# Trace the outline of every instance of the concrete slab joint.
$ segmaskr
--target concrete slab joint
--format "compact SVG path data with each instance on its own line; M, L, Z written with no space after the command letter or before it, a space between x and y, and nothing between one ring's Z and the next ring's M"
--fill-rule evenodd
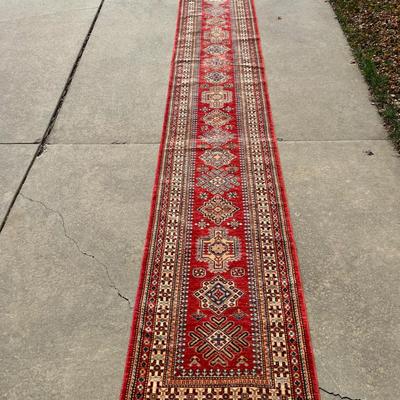
M3 229L7 221L9 214L28 175L36 160L45 150L48 139L60 112L82 57L101 11L105 0L100 0L94 16L87 32L80 47L77 55L65 83L45 130L41 138L32 139L25 143L38 144L38 146L32 160L29 165L11 201L3 219L0 223L0 234ZM2 123L6 123L4 131L6 133L11 132L15 133L13 129L9 129L9 119L11 115L11 122L13 127L17 118L8 110L3 114L8 117L0 120L0 128L4 128ZM25 129L35 132L35 129L32 129L32 121L29 120ZM4 82L0 80L0 87L6 86ZM3 131L0 135L0 141L3 141ZM2 110L3 105L1 102L0 106L0 110ZM20 112L21 115L25 115L27 112ZM47 85L43 84L38 87L44 87ZM8 140L6 136L5 140L6 144ZM4 67L0 63L0 67ZM32 103L36 103L36 101L32 101ZM12 47L19 47L18 46L10 46Z

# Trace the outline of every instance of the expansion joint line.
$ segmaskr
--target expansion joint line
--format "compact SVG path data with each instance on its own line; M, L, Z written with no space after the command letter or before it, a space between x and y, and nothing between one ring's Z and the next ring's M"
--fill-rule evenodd
M62 91L51 117L46 129L41 139L37 141L38 146L18 187L11 201L3 220L0 224L0 233L2 232L17 198L36 160L43 152L46 146L47 140L51 133L61 109L65 98L68 92L83 54L85 50L103 6L105 0L101 0L87 33L83 41L76 58Z

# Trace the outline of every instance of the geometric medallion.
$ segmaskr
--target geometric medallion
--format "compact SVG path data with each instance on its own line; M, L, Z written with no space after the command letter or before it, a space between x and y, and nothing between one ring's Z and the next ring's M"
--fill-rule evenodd
M220 110L214 110L204 116L203 119L206 123L214 127L214 128L218 128L228 123L232 118L227 114Z
M206 23L208 25L219 26L223 26L225 27L227 22L226 19L225 19L221 17L210 17L212 18L207 18Z
M200 157L200 159L208 165L218 168L222 166L230 163L235 157L232 153L227 150L219 149L213 149L209 150L206 150Z
M200 301L201 307L204 309L210 309L219 315L228 308L236 307L237 301L244 293L236 287L233 281L229 281L218 275L209 281L203 282L201 289L197 290L194 294Z
M227 171L218 169L219 170L211 170L201 175L198 179L197 184L204 189L214 194L222 194L227 191L240 184L236 176L231 174Z
M223 45L219 44L212 44L205 49L205 53L206 52L211 55L221 55L225 53L230 50L229 48Z
M203 140L213 146L219 146L224 144L231 140L232 140L233 136L232 134L219 128L215 128L205 133L201 138Z
M197 242L197 257L199 261L206 261L209 265L208 270L213 273L224 272L228 270L229 264L232 261L238 261L240 258L240 249L239 238L228 236L226 230L221 228L212 228L209 236L199 238Z
M225 68L225 71L228 67L229 63L225 58L221 57L211 57L213 58L209 58L204 61L205 66L211 69L218 69Z
M221 7L217 6L213 7L211 7L206 9L205 12L208 14L213 16L214 17L218 17L225 14L225 10Z
M219 43L223 41L224 40L228 39L229 35L227 31L222 29L221 27L215 26L210 29L210 30L205 32L204 37L206 40L210 40L213 43Z
M207 341L216 349L219 351L224 347L230 342L231 338L222 331L218 330L214 331L211 335L207 337Z
M213 5L214 6L220 6L223 2L224 4L225 0L207 0L207 3L209 3Z
M219 365L223 367L227 367L229 360L233 360L236 355L249 345L246 339L249 335L248 332L242 330L242 327L229 320L225 317L218 317L214 316L208 321L197 327L193 331L189 332L190 341L189 342L189 347L194 348L197 353L201 354L204 359L208 361L211 366Z
M221 86L213 86L207 91L202 91L201 101L208 104L212 108L222 108L226 105L224 104L232 102L232 91L227 91Z
M208 104L210 108L223 108L227 102L228 103L232 102L232 91L224 90L223 86L213 86L207 91L202 91L201 102Z
M225 73L217 71L212 71L214 72L210 72L207 74L205 76L206 81L211 83L218 84L225 83L229 78Z
M207 202L202 205L198 210L207 218L219 225L228 218L232 217L239 208L233 204L229 201L225 199L220 195L216 195L211 199Z

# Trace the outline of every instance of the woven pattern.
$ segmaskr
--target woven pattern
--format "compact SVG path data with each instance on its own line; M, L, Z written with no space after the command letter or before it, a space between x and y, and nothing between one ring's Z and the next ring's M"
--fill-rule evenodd
M180 5L168 100L150 223L121 399L238 400L310 400L319 399L296 257L271 119L262 58L253 5L250 0L183 0Z

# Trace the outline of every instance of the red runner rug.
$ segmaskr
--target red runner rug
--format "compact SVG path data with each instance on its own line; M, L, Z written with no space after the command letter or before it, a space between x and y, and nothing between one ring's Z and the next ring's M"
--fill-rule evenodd
M251 0L181 0L179 10L168 98L147 239L136 303L121 399L175 400L316 400L319 396L296 253L271 117L254 5Z

